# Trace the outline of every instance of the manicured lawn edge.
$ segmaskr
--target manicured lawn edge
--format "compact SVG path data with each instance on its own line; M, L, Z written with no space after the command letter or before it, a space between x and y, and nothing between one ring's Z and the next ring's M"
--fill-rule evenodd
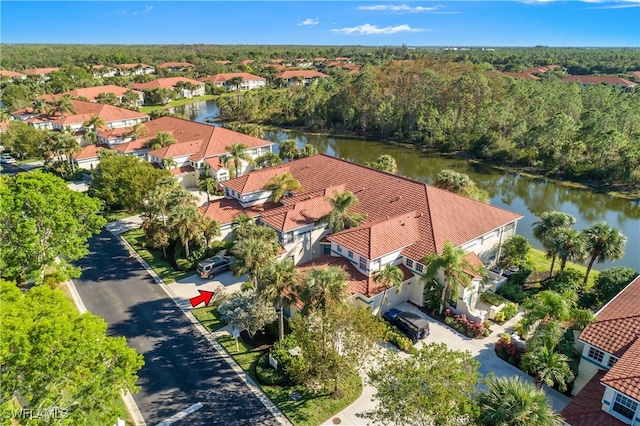
M544 251L532 248L530 252L529 257L533 265L534 270L539 271L549 271L551 266L551 259L547 258ZM591 288L600 272L593 268L590 273L587 285L587 288ZM583 265L571 262L567 262L566 267L575 269L585 274L587 268ZM554 274L559 271L560 264L560 260L557 259L554 269Z
M192 313L201 324L210 332L214 332L221 328L225 325L220 318L219 313L216 308L210 307L203 307L199 308L192 309Z
M181 106L199 101L205 101L214 99L218 97L218 95L205 94L201 96L192 98L175 100L170 102L166 105L143 106L139 108L139 112L145 114L149 113L156 110L167 109L178 106Z
M144 247L144 234L142 229L138 228L121 234L122 236L133 248L161 278L165 284L169 284L181 280L194 274L196 270L178 271L174 270L170 264L162 258L162 252L153 250L149 250Z
M343 398L335 399L325 393L314 393L306 387L300 385L294 386L268 386L259 383L256 376L255 369L259 357L263 352L244 343L240 337L238 340L239 352L237 352L235 339L229 335L218 336L218 341L225 349L283 413L294 425L305 426L316 426L324 422L351 404L361 395L363 386L361 378L357 375L353 375L345 380L341 386L344 392ZM301 398L295 402L290 396L295 390L299 393Z

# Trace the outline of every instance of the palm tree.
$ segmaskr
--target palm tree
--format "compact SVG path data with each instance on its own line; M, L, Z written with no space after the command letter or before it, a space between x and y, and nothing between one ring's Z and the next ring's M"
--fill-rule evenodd
M268 152L255 159L257 169L259 168L271 167L282 163L282 159L276 154L272 152Z
M435 280L441 270L444 276L444 289L439 311L441 314L448 300L457 298L458 286L467 287L471 282L471 277L470 273L478 271L465 257L466 254L463 249L456 247L449 241L445 241L444 247L441 255L434 253L426 255L423 259L423 264L428 265L423 277L425 281Z
M300 156L303 158L312 156L318 154L318 151L313 145L309 144L305 144L301 151L300 152Z
M553 276L553 271L557 255L553 247L552 240L551 238L554 231L564 228L568 228L576 224L576 219L571 215L562 212L554 211L548 211L541 214L539 221L533 223L533 236L539 240L547 251L548 257L552 258L552 262L550 270L550 276Z
M69 95L65 95L52 102L53 112L55 115L59 114L63 116L63 118L65 114L71 113L75 114L76 110L74 105Z
M221 235L221 230L220 223L208 217L203 217L203 234L208 248L212 248L212 243L215 238Z
M185 204L180 204L172 208L169 223L170 229L181 242L185 250L185 257L189 258L189 242L202 237L203 233L203 223L202 218L196 206Z
M148 130L145 124L143 123L136 123L132 128L131 132L129 132L128 136L131 136L133 140L134 140L147 136L148 132Z
M301 152L297 145L297 141L293 139L290 139L279 142L279 156L284 160L293 160L298 158L301 156Z
M518 376L494 377L487 380L487 389L481 391L476 400L480 409L480 418L481 424L489 426L527 426L531 425L552 426L559 424L560 417L554 413L544 392Z
M241 167L243 161L245 161L251 165L254 165L255 163L252 157L247 151L249 147L241 143L232 143L231 146L228 146L224 149L227 151L228 155L235 164L235 176L238 178Z
M396 174L398 170L397 164L395 158L390 155L383 154L374 162L369 163L369 162L365 163L366 166L377 170L384 171L389 173Z
M327 215L318 220L327 220L330 227L334 232L339 232L345 229L358 226L365 220L366 215L358 213L347 213L347 211L350 207L358 204L358 198L350 191L346 190L342 192L335 190L333 192L335 198L325 197L325 199L332 207L332 211Z
M238 239L246 235L248 231L248 229L255 225L255 221L244 213L240 213L232 222L232 225L235 239Z
M546 346L542 346L527 352L522 358L522 366L525 371L534 375L534 384L541 390L543 383L551 387L557 385L559 390L562 392L566 391L567 385L574 378L574 374L568 363L569 359L566 355L555 352L553 349Z
M284 319L283 306L285 301L292 302L293 290L295 282L296 271L294 263L291 259L284 259L279 261L272 261L266 268L265 276L260 282L257 287L257 293L269 301L273 302L279 315L279 341L282 341L284 337Z
M277 174L271 178L265 185L263 189L271 191L271 197L273 201L277 203L285 196L287 192L300 190L301 188L299 181L294 178L289 172L285 172L284 174L280 175Z
M470 186L473 182L468 175L450 170L441 170L438 174L435 182L435 186L458 194L464 194L466 188Z
M545 321L565 321L570 318L573 302L568 295L562 294L549 290L545 290L530 298L525 301L522 306L524 311L523 325L524 331L528 331L533 324L540 320Z
M171 135L170 133L166 132L158 132L153 139L149 140L146 145L149 149L153 150L165 147L171 145L178 143Z
M580 262L585 258L586 248L584 237L577 230L570 228L566 229L561 229L550 234L550 243L552 248L552 252L556 254L558 259L561 261L560 267L560 271L557 278L561 281L567 261L575 261Z
M586 245L586 250L590 258L584 280L584 285L587 285L589 275L594 262L602 263L608 260L618 260L624 256L625 248L627 239L617 228L613 228L605 222L601 222L592 225L592 226L582 231Z
M82 126L87 129L92 128L94 132L98 132L100 128L106 126L106 122L99 116L95 115L91 115L89 119L84 122L83 122Z
M303 303L302 314L307 315L313 312L319 312L323 315L330 305L343 302L346 296L346 280L349 276L342 268L333 266L321 268L314 267L305 274L303 278L302 285L298 293L300 299Z
M246 234L235 246L232 251L236 259L233 268L235 273L238 275L246 273L254 282L254 288L257 288L266 268L279 252L280 246L276 232L271 228L264 226L251 226Z
M207 196L207 202L210 203L210 195L216 192L218 188L218 183L217 179L211 176L207 175L204 179L201 179L198 183L198 187L199 191L204 191Z
M158 216L160 216L165 230L167 227L166 218L170 209L172 199L171 194L176 191L179 185L176 179L172 176L165 176L158 180L155 187L151 190L149 192L147 196L147 202L145 205L145 215L154 220Z
M177 166L177 163L173 157L168 157L170 158L162 158L161 162L163 170L164 169L169 169L173 168Z
M377 283L384 285L385 287L378 313L380 315L382 312L382 303L388 303L388 290L395 287L396 293L400 292L404 276L400 268L389 262L384 268L380 269L373 274L373 280Z

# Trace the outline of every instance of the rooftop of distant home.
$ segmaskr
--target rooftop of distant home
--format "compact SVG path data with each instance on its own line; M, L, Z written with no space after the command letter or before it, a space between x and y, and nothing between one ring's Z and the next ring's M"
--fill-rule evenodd
M629 88L637 86L637 84L635 83L620 77L605 76L585 75L572 75L572 76L563 77L562 81L567 82L575 82L577 81L583 84L600 84L602 83L614 86L618 86L622 87Z
M132 83L130 87L137 90L152 89L163 88L167 88L171 89L175 87L179 82L188 83L194 84L198 86L202 84L202 82L184 77L172 77L168 78L162 78L143 83Z
M197 80L202 82L206 81L210 81L216 83L223 83L233 78L241 77L244 81L259 80L265 81L265 78L248 73L242 72L236 73L224 73L216 74L211 76L201 77Z

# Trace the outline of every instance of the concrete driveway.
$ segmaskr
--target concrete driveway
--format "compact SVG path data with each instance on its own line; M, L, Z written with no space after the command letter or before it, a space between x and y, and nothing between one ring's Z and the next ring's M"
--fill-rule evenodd
M193 275L174 283L168 285L169 289L177 296L174 300L178 303L178 300L183 308L192 309L189 299L199 295L198 290L203 290L215 292L220 291L230 294L240 290L242 284L248 280L245 274L235 278L230 270L216 275L212 280L200 278L198 275Z

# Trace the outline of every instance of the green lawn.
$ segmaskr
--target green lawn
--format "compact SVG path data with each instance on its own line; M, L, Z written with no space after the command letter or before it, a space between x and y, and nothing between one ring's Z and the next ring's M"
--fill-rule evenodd
M102 216L108 221L106 222L110 222L126 218L136 214L125 210L106 210L101 212Z
M260 385L264 392L278 407L294 425L307 426L316 426L326 421L355 401L362 392L362 382L359 376L354 375L341 384L344 394L342 398L336 399L325 393L315 393L303 386L272 386ZM247 373L258 383L255 373L255 367L258 357L263 353L247 345L239 338L239 349L237 353L235 339L228 335L217 338L221 344ZM295 401L289 396L296 390L301 396L300 400Z
M211 332L213 332L221 328L225 325L221 320L219 316L219 312L215 308L211 307L202 307L200 308L196 308L191 311L201 324Z
M123 237L162 279L166 285L178 281L194 274L195 270L191 269L186 271L177 271L166 261L163 258L162 252L153 250L149 250L144 247L144 234L141 228L132 230L122 234Z
M217 98L218 95L205 94L205 95L188 99L181 99L170 102L166 105L143 106L139 108L139 112L146 114L156 110L164 109L168 109L176 106L180 106L198 101L205 101Z
M536 249L532 249L530 253L529 257L533 265L534 270L539 271L549 271L551 266L551 259L548 259L543 251ZM588 289L592 287L596 278L599 274L599 271L592 269L590 273L587 285ZM571 262L567 262L566 268L573 268L583 273L586 273L586 266L585 266ZM554 267L554 273L559 271L560 261L556 259L556 263Z

